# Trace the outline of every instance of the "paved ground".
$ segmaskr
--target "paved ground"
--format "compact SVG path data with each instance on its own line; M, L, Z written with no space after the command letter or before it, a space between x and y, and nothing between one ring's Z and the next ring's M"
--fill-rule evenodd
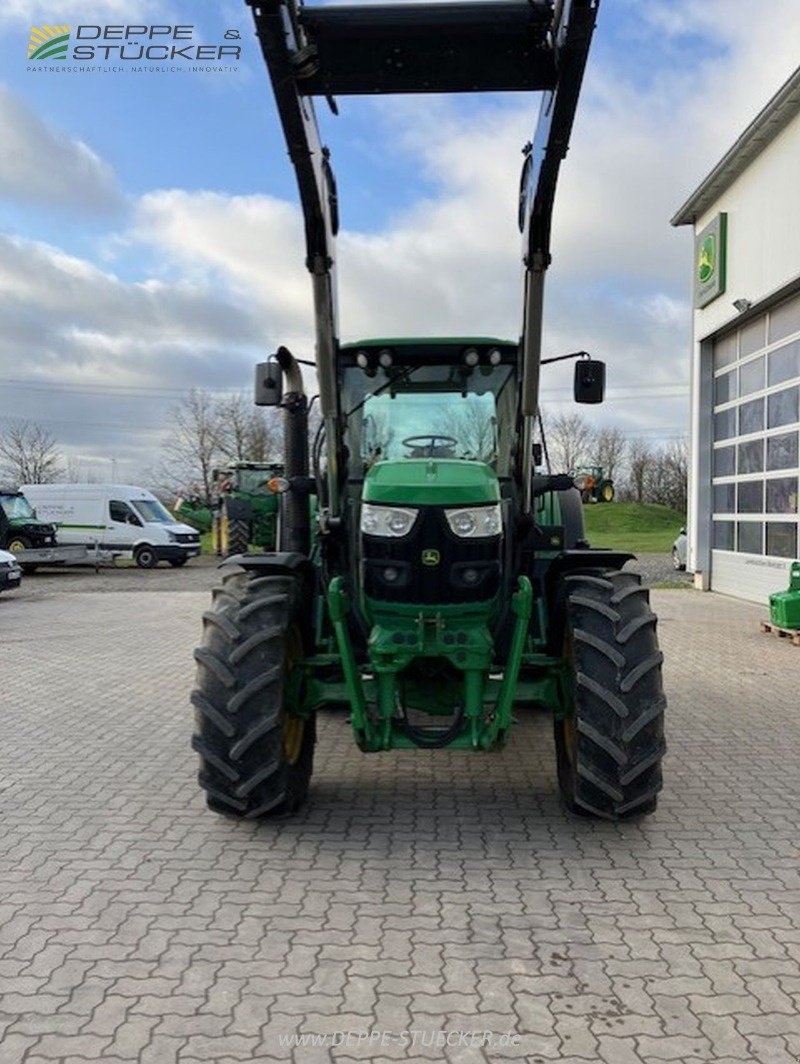
M642 823L618 826L570 818L557 804L549 723L544 716L524 716L511 746L501 754L359 755L340 716L323 719L311 805L291 822L239 825L206 814L193 780L195 758L188 749L190 656L205 593L60 593L0 597L3 726L0 738L0 983L1 1064L95 1061L152 1064L249 1061L447 1060L459 1064L507 1059L618 1064L717 1061L795 1064L800 1057L800 710L796 701L800 650L758 632L759 608L690 591L657 592L671 706L667 786L657 815ZM285 1040L294 1034L327 1036L326 1045L291 1048Z

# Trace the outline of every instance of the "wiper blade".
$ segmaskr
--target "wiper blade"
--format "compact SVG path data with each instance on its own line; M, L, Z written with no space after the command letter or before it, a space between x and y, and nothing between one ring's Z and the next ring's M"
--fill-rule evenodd
M411 375L421 368L420 366L412 366L407 368L397 375L389 379L372 392L366 395L349 411L345 415L346 420L363 407L368 400L381 394L392 386L398 383L409 379Z

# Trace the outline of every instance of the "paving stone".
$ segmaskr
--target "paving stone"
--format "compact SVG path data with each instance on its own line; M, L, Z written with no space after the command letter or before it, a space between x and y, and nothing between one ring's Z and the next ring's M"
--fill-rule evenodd
M207 813L195 786L195 756L188 747L191 653L209 597L196 589L213 574L186 570L188 591L175 591L175 573L115 575L111 591L50 589L4 600L4 617L17 633L36 632L36 655L20 654L17 643L0 643L0 668L15 679L5 690L0 751L13 798L3 809L4 852L0 861L0 1059L3 1063L220 1064L247 1061L447 1060L627 1064L791 1064L800 1057L800 884L794 796L800 793L800 718L789 648L758 633L759 610L746 604L691 592L655 592L670 700L666 786L655 817L618 826L570 818L557 802L551 729L546 714L519 709L517 730L505 752L489 756L441 751L365 756L356 751L342 715L321 714L312 802L293 820L238 825ZM288 1047L279 1039L315 1030L334 1035L346 1025L376 1031L433 1030L446 1024L519 1033L520 1044L489 1050L386 1047ZM138 588L151 576L171 590L119 590L121 579ZM769 675L770 720L760 712ZM102 652L102 669L86 668Z

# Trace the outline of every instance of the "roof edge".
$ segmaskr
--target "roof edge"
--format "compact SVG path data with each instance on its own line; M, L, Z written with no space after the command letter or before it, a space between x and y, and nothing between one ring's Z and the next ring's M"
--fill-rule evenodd
M800 111L800 68L799 66L755 117L717 164L682 205L670 220L672 227L693 224L748 167Z

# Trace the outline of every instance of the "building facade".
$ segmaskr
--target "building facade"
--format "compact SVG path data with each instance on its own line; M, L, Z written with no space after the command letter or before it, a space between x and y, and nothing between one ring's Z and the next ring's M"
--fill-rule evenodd
M800 484L800 72L798 68L671 220L673 225L694 226L693 334L691 376L691 430L687 568L695 574L695 585L763 603L771 592L787 588L789 564L800 555L798 492Z

